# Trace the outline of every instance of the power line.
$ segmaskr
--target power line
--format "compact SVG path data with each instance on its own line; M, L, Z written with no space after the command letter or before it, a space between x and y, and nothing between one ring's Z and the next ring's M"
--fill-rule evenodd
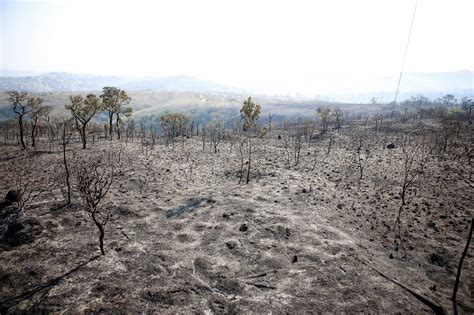
M399 90L400 85L403 74L406 58L409 45L413 28L415 18L418 4L418 0L416 0L415 6L409 31L407 43L406 45L404 54L400 73L399 77L396 91L393 105L391 114L391 118L393 116L393 112L398 98Z

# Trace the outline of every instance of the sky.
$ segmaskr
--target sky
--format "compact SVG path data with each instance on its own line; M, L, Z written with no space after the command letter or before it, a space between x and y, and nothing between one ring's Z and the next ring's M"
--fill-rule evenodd
M270 0L173 0L167 1L121 0L46 0L42 1L0 0L0 69L23 71L53 71L107 75L154 76L188 75L229 85L259 90L304 93L314 89L331 91L367 82L361 79L389 75L397 75L400 70L416 0L294 0L288 1ZM474 70L474 48L472 19L474 0L419 0L405 67L405 72L440 72L466 69Z

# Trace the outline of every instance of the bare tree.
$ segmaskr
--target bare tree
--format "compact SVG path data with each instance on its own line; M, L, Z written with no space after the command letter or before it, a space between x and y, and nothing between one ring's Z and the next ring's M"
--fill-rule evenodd
M315 130L315 124L313 121L309 120L305 120L303 124L304 126L304 130L305 140L307 140L308 144L308 148L312 147L311 146L311 143L313 139L313 135Z
M20 154L7 168L6 176L9 180L7 181L12 184L12 188L16 194L17 209L22 210L30 204L37 198L43 194L52 190L57 184L62 175L50 170L45 172L46 176L35 176L35 171L37 170L37 166L28 154ZM49 167L54 167L56 163L52 163Z
M329 156L332 146L334 142L334 137L332 133L329 133L329 138L328 145L327 149L326 156Z
M430 145L427 140L425 135L420 136L416 135L412 136L408 136L401 142L402 158L403 165L402 166L402 183L400 192L401 204L398 211L397 218L395 222L398 228L398 233L400 236L400 225L401 215L403 208L407 203L406 196L407 191L413 184L415 179L422 174L429 159L434 146Z
M206 139L207 134L206 133L206 126L203 126L201 130L201 136L202 148L203 152L205 151Z
M99 230L99 248L102 255L105 255L104 247L104 243L105 232L104 228L110 218L111 214L110 210L105 209L99 205L107 194L113 182L114 176L114 164L113 157L109 151L108 154L104 154L95 156L89 156L77 159L74 166L75 182L75 188L79 193L84 205L84 210L88 216Z
M457 309L456 298L459 285L462 268L463 263L466 256L471 242L474 225L474 219L471 218L470 228L465 247L462 254L459 262L458 265L456 276L455 284L454 284L452 297L451 299L453 303L454 314L457 314Z
M268 131L271 132L272 126L272 122L274 115L275 114L269 113L268 114Z
M4 143L5 145L9 143L11 141L9 140L14 140L15 135L15 131L14 130L17 123L13 120L8 120L0 122L0 127L3 135Z
M46 117L48 113L51 109L50 107L43 106L42 104L44 100L43 98L35 97L29 97L28 100L28 105L31 109L30 113L32 125L31 133L32 145L36 150L36 139L37 129L38 123L41 118Z
M71 189L70 174L70 170L68 165L66 152L67 146L73 133L72 130L71 121L69 120L65 120L65 119L61 122L62 126L61 142L63 157L63 163L65 171L65 179L67 191L67 204L71 204Z
M467 120L469 120L470 122L471 117L472 109L474 106L474 102L471 98L467 97L462 97L460 103L461 103L461 107L465 113L466 115Z
M381 114L377 114L373 116L373 120L375 121L375 131L377 132L383 120L383 115Z
M244 164L245 154L244 145L246 144L246 140L244 137L240 137L239 140L239 149L240 165L239 180L239 184L241 184L244 174Z
M364 144L365 137L364 136L360 136L357 140L357 144L355 152L356 154L356 160L359 170L359 179L363 179L363 172L368 161L370 157L370 150L366 147L364 150L365 142Z
M181 113L171 113L169 114L165 114L160 117L160 125L166 136L167 142L171 141L172 145L172 149L174 150L175 140L174 142L176 136L183 136L183 132L186 125L190 120L189 116Z
M154 136L152 136L152 142L149 141L145 139L141 139L140 142L140 153L143 157L146 161L147 160L153 155L154 141Z
M53 143L54 143L59 132L61 128L60 127L60 123L58 119L52 118L48 115L46 115L46 121L48 128L49 147L49 151L51 152L53 148Z
M335 107L332 112L334 117L335 123L335 127L338 132L339 132L345 119L345 115L343 111L338 107Z
M132 109L131 107L123 108L119 107L121 108L116 112L116 123L117 135L117 139L120 140L121 138L121 129L124 123L123 120L122 116L128 118L130 118L132 114Z
M222 120L218 118L216 118L208 124L206 128L208 132L210 142L214 150L214 153L217 153L218 149L217 148L221 141L224 134L224 124Z
M13 111L14 111L18 118L19 132L21 144L23 149L26 149L26 145L24 139L24 127L23 122L25 118L31 111L31 109L27 103L27 92L10 91L9 94L9 101L13 107Z
M136 129L135 120L131 117L129 117L127 121L126 137L126 141L127 143L130 138L132 142L134 141L135 129Z
M291 162L291 155L292 157L291 148L291 131L290 133L291 126L291 122L286 120L285 120L282 127L280 128L280 132L279 139L281 139L283 143L283 147L285 151L286 161L289 165Z
M448 107L453 107L457 105L458 103L458 101L453 94L447 94L441 98L440 103L444 106L450 108Z

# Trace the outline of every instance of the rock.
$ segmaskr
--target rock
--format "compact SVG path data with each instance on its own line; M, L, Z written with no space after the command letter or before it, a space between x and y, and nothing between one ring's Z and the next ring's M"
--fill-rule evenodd
M19 195L17 191L13 190L9 190L7 193L6 198L5 196L5 201L12 203L14 202L18 202L19 200Z
M442 267L446 265L447 263L446 259L445 259L441 253L432 253L429 258L430 262L435 265L437 265Z
M241 225L239 229L239 231L244 232L248 231L248 227L245 223Z
M298 262L298 258L295 254L292 261L292 263L294 263Z
M229 241L225 243L228 249L234 249L237 245L237 243L233 241Z
M396 145L392 143L391 143L387 145L387 149L395 149L396 147Z

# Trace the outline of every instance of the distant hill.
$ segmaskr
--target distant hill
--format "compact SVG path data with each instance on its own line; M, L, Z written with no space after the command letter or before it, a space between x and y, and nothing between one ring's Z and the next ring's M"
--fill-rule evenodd
M174 77L168 77L153 79L129 82L119 85L126 90L139 91L182 91L205 92L239 92L239 89L230 87L212 82L197 79L187 76L178 76Z
M227 86L186 76L166 77L150 79L134 79L110 76L82 75L76 75L65 73L58 73L54 72L33 76L6 76L0 77L0 91L17 90L37 93L58 92L85 91L96 91L100 90L105 86L116 86L129 91L182 91L205 92L239 92L239 89L228 87Z
M116 86L131 92L166 92L164 91L206 93L210 92L248 94L253 95L259 92L224 85L210 81L202 80L187 76L158 77L154 78L134 78L114 76L82 75L55 72L37 75L22 75L17 71L0 71L0 91L17 90L35 93L76 92L99 91L105 86ZM433 99L450 93L459 97L473 94L474 71L465 70L461 71L436 73L405 73L400 86L399 101L414 95L421 94ZM332 82L334 86L341 87L331 92L318 87L318 82L311 82L301 83L312 86L308 91L317 91L319 96L307 94L307 97L336 102L353 102L364 103L369 102L372 97L377 97L384 102L391 102L394 98L398 75L394 74L389 76ZM278 89L274 89L272 94L267 91L266 95L279 94L285 94ZM298 98L295 90L294 95L285 95L291 98ZM282 91L286 91L285 87L281 87ZM305 89L301 86L296 88Z
M0 77L0 91L16 90L32 92L38 93L53 92L78 91L89 91L101 89L105 85L116 85L124 83L126 80L115 77L111 77L87 75L76 75L64 73L49 73L35 76L13 77Z
M399 102L412 96L420 94L433 99L449 94L453 94L458 97L465 96L473 96L474 86L474 71L464 70L461 71L432 73L405 73L402 78L398 98ZM361 82L353 82L357 87L350 92L344 92L327 94L328 99L344 102L360 102L362 103L369 102L372 97L377 97L382 101L387 103L394 100L395 93L398 80L398 75L391 75L377 78L366 79Z

